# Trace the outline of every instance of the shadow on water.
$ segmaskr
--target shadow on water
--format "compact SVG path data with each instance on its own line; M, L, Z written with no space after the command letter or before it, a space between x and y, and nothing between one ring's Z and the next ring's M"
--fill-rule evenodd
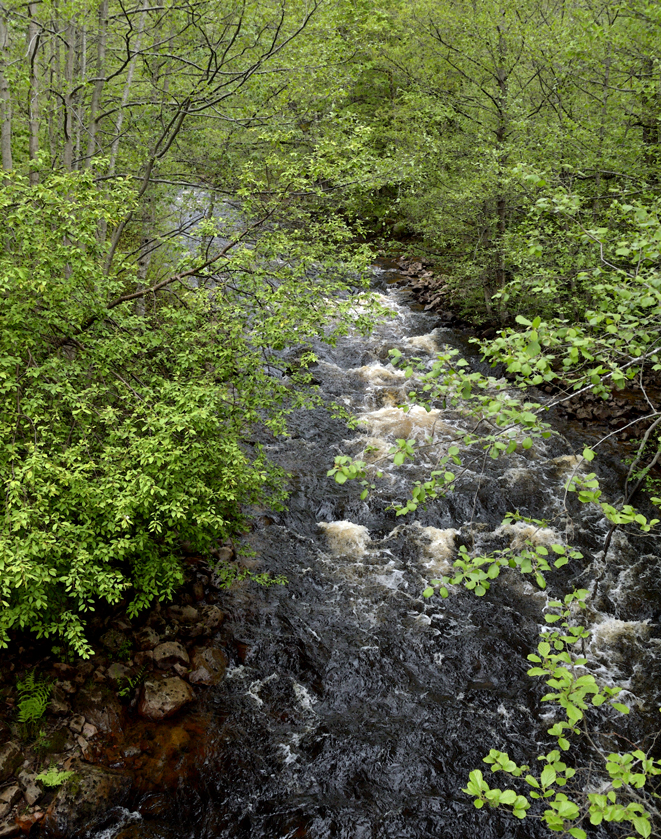
M321 409L294 416L291 438L269 443L270 455L294 475L288 511L259 516L247 541L261 567L288 577L288 586L263 589L245 584L221 596L233 647L227 679L206 695L203 722L185 749L196 758L169 768L167 795L137 785L133 808L112 813L93 833L98 838L277 839L287 837L355 839L463 839L476 836L527 839L549 835L537 821L476 810L461 789L491 747L507 751L518 763L530 762L553 746L546 732L553 712L540 703L543 687L526 675L526 655L535 647L546 595L508 570L481 600L463 590L427 601L420 596L428 580L448 570L457 546L471 539L489 551L526 538L524 526L500 526L508 509L551 520L561 513L565 481L577 462L569 438L561 435L497 463L477 460L457 494L433 503L414 522L397 518L387 505L406 496L406 484L423 475L431 460L389 471L372 497L361 502L355 486L338 486L325 476L337 453L360 454L376 461L396 438L433 436L441 444L463 421L452 411L404 413L398 408L411 384L388 364L388 350L396 346L409 357L429 358L443 342L465 348L462 338L425 313L411 310L404 292L387 283L392 274L377 268L377 288L395 315L369 338L345 338L335 348L321 347L315 375L328 399L345 401L364 421L353 431ZM658 700L658 617L661 610L658 551L644 539L634 543L618 534L605 569L600 552L606 522L586 505L571 508L574 539L587 559L548 577L551 591L560 593L604 575L588 618L596 632L588 654L590 668L623 686L634 713L616 724L636 743L652 731ZM611 731L615 716L595 715ZM592 837L612 835L595 827ZM554 532L539 538L560 539Z

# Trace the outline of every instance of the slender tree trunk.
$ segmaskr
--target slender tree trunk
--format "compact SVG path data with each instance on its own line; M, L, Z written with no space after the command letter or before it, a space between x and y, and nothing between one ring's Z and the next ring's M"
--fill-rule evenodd
M38 56L40 33L38 25L35 20L37 9L37 3L28 3L28 9L29 21L27 33L27 55L29 63L28 121L29 141L29 158L31 162L36 161L39 153L40 104L39 99L38 64ZM38 173L31 166L29 178L32 185L38 183L39 179Z
M143 4L138 26L138 31L135 44L133 50L133 55L129 63L122 98L115 125L115 136L113 140L111 149L109 173L114 175L124 115L124 111L127 105L134 77L137 55L140 51L145 22L146 10L149 4L148 0L143 0Z
M6 73L6 68L8 64L8 29L6 20L0 14L0 143L2 158L2 168L6 171L11 171L13 167L12 150L12 112L11 93Z
M64 115L64 138L63 163L65 171L70 172L72 169L74 146L73 123L73 108L72 95L76 45L76 34L74 24L70 22L66 29L66 37L67 41L65 62Z
M108 16L108 0L102 0L99 9L99 31L97 47L97 55L96 78L90 106L89 133L87 150L84 168L88 167L96 151L96 138L98 114L104 85L105 59L107 40Z

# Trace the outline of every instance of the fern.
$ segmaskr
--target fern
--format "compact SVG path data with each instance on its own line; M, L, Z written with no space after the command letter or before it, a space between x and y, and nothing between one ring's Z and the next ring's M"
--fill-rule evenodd
M42 783L47 787L57 787L62 785L74 775L74 771L61 771L52 766L47 769L36 776L36 780Z
M34 671L30 671L24 680L17 682L18 698L18 721L23 724L32 725L43 717L47 707L52 687L49 679L36 677Z

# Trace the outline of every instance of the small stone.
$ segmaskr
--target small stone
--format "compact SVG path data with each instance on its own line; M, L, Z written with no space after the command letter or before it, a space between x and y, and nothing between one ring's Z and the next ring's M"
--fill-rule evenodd
M78 735L76 739L78 744L83 751L84 752L89 748L89 744L87 740L81 735Z
M0 801L3 803L9 804L10 808L14 806L20 799L22 795L22 791L20 785L14 784L0 791Z
M154 663L161 669L167 669L177 663L188 666L190 662L189 656L183 646L179 642L170 641L157 646L154 650Z
M82 736L88 740L95 736L98 732L97 727L89 723L85 723L82 730Z
M22 763L23 759L20 748L17 743L10 741L0 748L0 783L6 781Z
M205 594L204 587L201 582L196 582L193 586L193 594L196 600L196 601L200 601L204 599Z
M142 687L138 711L142 717L156 721L170 717L194 698L193 692L188 684L178 677L171 677L164 679L152 678L145 681Z
M18 824L14 821L12 822L6 822L0 825L0 839L12 839L16 836L20 834L21 830Z
M189 668L179 663L175 663L172 668L179 676L183 677L189 672Z
M116 662L109 666L106 672L106 677L114 682L118 682L122 679L127 678L130 672L129 668L123 664Z
M76 715L69 721L69 729L76 734L81 734L82 730L85 723L85 717L82 715Z
M16 818L16 824L20 832L28 834L35 823L43 818L45 813L40 812L38 813L31 813L26 815L20 816Z
M24 796L28 806L33 806L43 795L43 791L36 783L32 783L27 786L24 791Z
M4 819L8 815L12 808L10 804L6 802L0 802L0 819Z
M234 552L232 548L228 546L223 546L212 552L220 563L227 562L231 561L234 556Z
M154 649L160 642L160 635L151 627L148 626L143 628L134 635L135 641L140 650L145 651Z
M67 680L63 680L56 683L65 693L70 695L76 693L77 688L71 681Z
M53 687L51 694L48 708L51 713L58 716L66 716L70 714L71 710L70 706L67 700L67 696L58 682Z

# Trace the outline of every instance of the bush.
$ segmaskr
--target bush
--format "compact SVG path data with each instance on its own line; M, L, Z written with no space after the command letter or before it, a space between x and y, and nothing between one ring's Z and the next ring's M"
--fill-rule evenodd
M99 234L102 223L112 228L132 203L128 186L120 182L101 194L89 174L50 175L36 187L15 176L0 188L3 223L0 263L0 309L4 326L0 340L0 456L5 483L5 510L0 542L0 646L7 646L11 630L32 630L39 636L61 635L80 655L90 653L82 617L100 600L113 604L128 596L130 615L171 594L182 581L180 546L183 540L200 553L241 526L241 504L283 498L283 475L267 462L258 447L243 444L250 428L257 420L282 433L286 410L305 401L295 390L307 380L307 355L287 380L269 374L270 348L277 339L281 347L324 332L324 308L311 295L326 299L333 283L308 279L303 261L281 262L277 280L265 283L270 247L283 252L284 238L274 229L256 247L234 249L231 276L199 271L195 285L177 281L136 299L138 284L130 265L118 262L111 273L104 270L108 249ZM190 254L178 277L194 263Z

